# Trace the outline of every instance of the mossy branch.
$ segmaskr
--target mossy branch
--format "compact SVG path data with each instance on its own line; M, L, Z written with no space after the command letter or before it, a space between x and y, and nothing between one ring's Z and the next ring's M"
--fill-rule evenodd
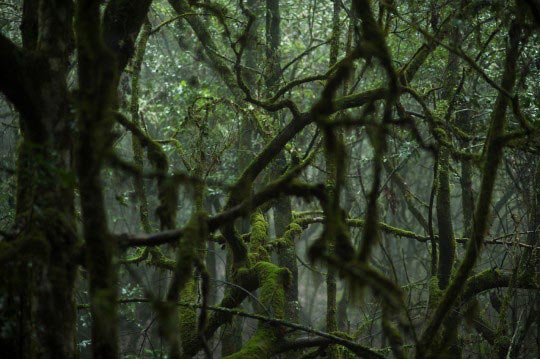
M318 336L327 340L332 343L342 345L346 347L362 358L375 359L383 359L386 357L377 352L376 349L371 349L346 338L345 337L317 330L313 328L284 320L263 315L248 313L242 310L225 307L221 305L219 306L208 306L207 309L211 311L223 314L229 318L236 315L257 320L268 324L290 328ZM119 303L127 304L130 303L150 303L150 300L146 298L119 299ZM181 302L176 305L194 308L201 308L200 304ZM77 309L81 310L90 308L88 304L79 304ZM280 345L275 348L277 353L285 351ZM290 346L288 350L292 350L295 348Z

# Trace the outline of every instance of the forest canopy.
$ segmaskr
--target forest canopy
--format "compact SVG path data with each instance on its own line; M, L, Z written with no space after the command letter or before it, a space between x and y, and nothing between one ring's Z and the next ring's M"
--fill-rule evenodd
M7 358L404 358L539 358L540 352L540 6L539 0L376 1L364 0L0 0L0 352Z

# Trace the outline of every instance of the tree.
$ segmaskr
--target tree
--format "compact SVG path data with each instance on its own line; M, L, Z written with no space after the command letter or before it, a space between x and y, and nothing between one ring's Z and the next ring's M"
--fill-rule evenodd
M380 358L482 356L514 357L539 352L538 293L539 104L538 99L538 10L533 1L406 2L344 1L171 1L13 0L0 3L0 76L2 139L18 138L16 159L5 156L6 196L0 196L0 207L6 214L0 221L0 346L9 356L71 358L90 355L97 358L163 355L173 358L204 357L251 358L317 356ZM0 143L3 154L14 149L12 142Z

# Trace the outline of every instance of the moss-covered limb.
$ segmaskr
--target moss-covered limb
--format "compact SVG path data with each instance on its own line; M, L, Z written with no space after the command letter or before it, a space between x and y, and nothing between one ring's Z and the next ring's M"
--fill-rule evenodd
M516 288L525 289L536 289L540 288L538 275L534 275L529 273L524 273L518 276L514 283L512 273L508 273L497 269L488 269L473 276L468 279L463 290L462 301L465 302L477 295L488 290L497 288L508 287L512 285Z
M131 120L133 123L139 125L140 121L139 110L139 82L141 69L151 26L148 20L142 28L134 55L132 67L131 88L130 110ZM133 180L135 192L138 198L139 204L139 213L142 230L146 233L150 233L152 230L149 219L148 208L148 203L144 181L142 176L134 176ZM139 138L132 134L132 147L134 163L142 173L144 167L142 147Z
M437 274L439 279L439 285L441 289L445 289L449 282L455 258L455 243L452 220L450 200L450 193L449 172L450 168L449 157L449 150L444 146L439 149L437 176L437 186L436 205L438 229L439 236L438 240L439 242Z
M312 118L306 114L300 118L294 119L277 135L271 140L253 161L249 164L235 184L230 196L228 206L229 208L237 204L242 197L241 194L245 191L245 187L251 188L253 181L270 162L284 147L294 136L312 122Z
M269 93L273 92L280 79L282 74L280 64L279 48L281 41L281 22L280 5L279 1L271 1L266 3L266 15L265 13L266 21L265 31L266 43L266 53L267 69L265 85Z
M148 258L149 251L148 248L137 248L136 253L133 255L119 261L120 264L136 264L140 263Z
M183 18L190 16L198 16L199 14L193 11L194 12L190 12L179 14L163 21L150 30L150 35L153 35L157 33L163 28L172 23Z
M463 237L470 238L472 234L472 227L474 211L473 175L473 161L466 159L460 160L461 168L461 175L460 179L461 191L461 203L463 222ZM472 132L472 119L469 111L461 111L456 114L456 125L457 129L467 132ZM468 147L474 138L469 138L461 137L460 143L463 151ZM466 106L466 103L461 105Z
M112 125L111 110L116 105L115 94L117 80L116 63L113 54L105 48L101 36L101 20L99 3L91 0L84 0L77 2L75 26L77 37L78 63L78 72L80 92L78 111L79 143L77 165L81 203L83 228L87 249L92 319L92 339L95 356L104 358L118 356L118 327L109 324L117 319L116 267L114 263L115 245L109 236L100 173L104 158L109 154L112 141Z
M285 248L290 247L293 242L300 236L303 231L302 227L293 221L288 226L285 232L282 237L276 239L268 242L268 246L273 248L277 247L278 248L282 247Z
M519 53L518 49L521 30L518 23L514 21L510 26L509 33L509 39L506 54L505 65L501 85L505 91L500 91L497 97L491 117L491 123L485 146L485 160L479 196L475 212L475 220L473 228L473 236L467 247L464 259L458 270L454 279L450 284L444 296L422 335L420 345L417 352L417 357L423 357L430 346L429 340L438 330L465 286L467 278L473 268L481 249L489 220L490 207L497 170L501 161L503 149L499 141L505 130L506 116L506 111L508 107L508 100L507 93L513 91L516 75L516 66Z
M424 236L416 234L416 233L389 225L383 222L379 222L379 228L386 233L395 235L399 237L403 237L408 238L415 239L421 242L428 241L429 237ZM359 219L355 220L356 219L352 219L347 221L348 224L356 226L360 226L364 225L364 221Z
M198 340L197 317L197 312L196 308L192 307L181 306L178 310L179 322L180 323L179 330L179 334L182 345L182 352L189 351L191 346ZM196 303L197 299L197 283L192 277L181 292L181 299L183 302Z
M461 163L461 176L460 180L461 188L462 208L463 216L463 236L467 238L471 236L472 226L472 222L474 210L474 196L472 184L473 184L472 177L473 174L471 161L463 160Z
M251 162L232 188L224 211L214 218L209 225L209 229L216 229L227 223L233 223L234 219L248 212L251 208L255 208L271 199L279 197L282 189L285 185L298 175L301 170L308 164L307 160L299 166L297 166L286 173L279 179L269 185L266 189L255 195L250 194L253 182L256 177L290 139L299 131L309 123L307 121L297 129L293 127L286 127L292 132L286 133L282 132L271 141L258 157ZM235 236L233 228L228 228L225 236L237 262L237 267L241 266L240 263L244 262L247 255L244 244ZM298 124L298 121L294 121L290 124Z
M120 247L126 248L128 247L151 246L156 246L173 243L177 242L184 234L186 228L180 228L178 229L161 231L161 232L150 234L138 234L134 235L124 234L116 236L117 241Z
M379 222L378 225L380 230L386 233L395 235L399 237L411 238L421 242L425 242L429 240L429 237L420 235L410 231L392 226L387 224L383 222ZM298 225L302 227L314 223L324 223L324 217L311 217L309 218L300 218L295 221ZM350 218L346 220L347 225L354 227L361 227L365 226L365 220L359 219Z
M269 255L265 247L268 239L268 224L263 215L260 211L256 211L251 217L251 225L249 258L252 263L255 263L259 261L269 261Z
M354 252L347 227L344 223L345 216L340 203L341 191L344 186L344 174L346 170L346 153L343 138L342 129L326 126L334 120L320 116L319 126L322 130L324 141L325 159L326 169L328 174L326 180L326 190L328 194L328 200L323 205L323 210L325 214L325 221L322 235L315 246L326 246L332 254L338 253L339 257L346 261L351 259ZM337 330L337 293L336 270L329 266L326 277L326 332L333 332ZM341 8L339 2L333 1L332 31L330 43L329 64L330 68L335 66L338 58L341 32L339 20ZM328 351L330 359L339 358L336 346L331 346ZM313 254L317 252L310 251L310 257L317 259Z
M286 314L285 319L293 322L297 322L299 317L298 286L298 268L296 252L296 243L293 238L281 242L281 246L277 247L278 265L288 269L292 275L292 283L287 292ZM289 232L292 221L291 199L284 196L277 199L274 209L274 225L276 237L285 237L286 232ZM291 237L294 234L288 233Z
M194 212L188 224L185 229L185 234L179 242L176 255L176 261L170 284L168 288L166 297L168 310L172 311L174 307L172 304L178 302L180 295L191 295L190 289L186 293L185 289L192 279L194 264L197 262L200 255L199 250L204 244L208 237L207 218L206 212ZM171 335L167 335L169 341L169 356L172 358L180 358L180 344L178 335ZM170 326L177 334L181 329L182 324L174 313L168 313L175 318L170 320Z
M237 242L227 250L226 263L226 280L231 281L237 266L244 265L239 257L243 255L244 249L234 250L234 245L245 243L245 233L249 231L250 223L251 228L248 258L248 263L254 263L260 260L267 260L268 254L264 245L267 235L267 224L262 212L256 211L249 219L245 217L240 219L237 226L238 232L232 230L234 221L222 231L225 238L229 238L228 243ZM257 116L253 113L246 113L242 118L240 126L240 135L237 143L239 156L235 160L237 168L242 169L246 168L250 163L254 154L253 140L257 129L261 127ZM242 322L237 318L232 318L231 322L224 327L222 333L222 346L221 355L225 356L236 352L242 347ZM260 21L255 20L245 34L245 55L243 65L252 69L257 67L257 34L260 29ZM235 74L227 68L228 72L223 74L225 81L229 81L235 89L234 93L238 99L244 95L236 82ZM256 73L252 71L248 71L245 78L250 88L257 88ZM251 0L246 5L250 10L257 11L256 8L263 8L258 6ZM245 193L246 197L252 195L254 187L250 186ZM273 136L270 132L264 140L270 140ZM262 135L265 131L259 131Z
M540 245L540 234L537 229L540 229L540 160L536 159L533 183L532 210L529 219L529 229L527 237L527 244L532 246L536 246ZM531 263L534 258L530 255L533 253L527 255L523 263L525 266Z
M294 80L287 83L280 87L280 81L282 77L282 69L280 63L280 57L279 48L281 40L281 26L280 5L279 1L266 1L266 24L265 28L267 45L266 48L267 71L265 84L267 97L273 97L262 102L271 103L278 103L286 92L301 84L320 79L326 76L309 76L305 78ZM286 319L297 322L299 313L298 308L298 269L296 259L296 254L294 242L290 242L287 244L277 248L278 261L278 265L282 267L288 268L292 275L292 284L287 291L286 315ZM280 237L283 235L292 219L291 199L285 196L279 196L275 202L274 207L274 225L276 236ZM284 171L288 166L284 151L281 151L271 165L270 173ZM279 123L277 113L272 113L275 124ZM249 52L246 52L246 62L248 59ZM255 25L252 29L256 32ZM253 47L253 44L246 44ZM256 4L256 0L251 3ZM310 147L308 153L312 151Z
M148 264L153 266L157 268L166 269L172 271L174 271L176 267L176 261L167 257L163 254L159 248L149 248L150 258L147 262Z
M258 262L251 270L255 273L260 286L260 294L259 298L262 305L268 310L272 317L282 319L285 313L286 297L286 290L291 281L291 274L287 269L279 267L269 262ZM261 323L254 334L242 347L237 353L225 357L229 359L252 358L266 358L272 353L276 343L281 340L282 334L279 327L265 323Z
M431 315L431 314L440 302L441 298L442 298L443 292L440 287L438 277L434 275L429 279L428 286L428 314Z
M295 219L302 218L308 216L320 216L324 214L323 211L319 210L310 210L306 211L292 211L293 218Z
M223 357L229 359L258 359L269 358L275 346L275 342L281 338L270 328L259 328L246 343L245 342L239 352Z
M332 70L330 70L323 74L314 75L289 81L283 84L280 88L276 90L274 94L271 98L263 100L264 103L276 103L284 95L288 92L299 86L310 82L327 80Z
M176 261L165 256L158 247L139 247L133 256L120 260L119 263L124 265L131 264L138 264L146 260L146 264L159 268L174 271Z
M446 111L447 102L441 102L441 105L433 111L425 100L424 96L419 93L415 90L409 87L403 87L402 90L411 95L414 100L421 106L424 115L423 116L427 121L431 133L437 144L434 147L434 153L438 152L439 147L444 146L447 148L451 156L459 159L463 158L472 159L476 157L470 153L463 152L453 147L452 143L451 143L447 134L447 125L442 120L440 116L441 108L444 111L442 117ZM420 145L424 145L421 141L417 140Z
M336 276L337 272L335 268L330 265L327 270L326 281L326 332L332 332L337 330L337 285ZM329 348L329 354L330 358L337 358L338 356L335 345ZM333 254L335 253L334 249L335 247L332 243L328 244L328 248Z
M439 285L441 289L445 289L449 282L455 259L455 242L451 211L450 188L450 149L443 144L439 149L437 156L437 182L436 205L439 238L438 263L437 273L439 281ZM447 126L449 126L451 116L454 111L456 98L460 91L463 83L459 83L458 73L456 69L459 65L459 57L455 54L449 51L447 62L445 69L445 78L441 94L441 98L436 107L435 113L439 120ZM453 26L451 30L450 40L453 46L459 45L461 37L460 30ZM441 129L440 134L440 144L451 143L451 139L447 130Z
M328 174L326 180L327 201L321 202L325 216L323 233L309 252L309 257L313 260L318 260L320 249L324 248L346 261L352 259L354 252L348 228L345 224L345 212L341 207L341 193L345 183L344 173L347 173L346 151L343 139L342 129L329 126L335 119L327 118L320 114L316 114L320 117L318 124L323 133L326 169ZM329 266L326 277L326 332L333 332L337 330L337 292L336 269ZM337 60L339 49L339 40L340 34L339 19L340 5L334 1L333 12L332 38L330 49L330 67L334 66ZM328 349L329 358L333 359L340 357L336 347L331 345ZM336 75L341 71L338 67ZM344 69L346 73L350 69ZM334 79L330 79L330 85ZM323 105L322 101L318 105Z
M382 100L387 96L388 90L385 88L377 88L377 89L365 91L360 93L339 97L333 100L333 108L335 111L342 110L347 110L345 109L360 107L366 104L371 103L375 101Z
M137 176L152 179L159 179L164 177L163 172L158 170L146 171L142 171L137 165L132 162L126 161L120 158L116 154L112 153L107 159L108 164L112 167L117 168L133 176ZM202 183L203 181L201 178L187 172L181 171L174 171L167 177L174 185L185 184L194 186ZM213 186L227 189L228 187L219 182L209 180L204 182ZM123 116L119 114L114 114L117 116Z

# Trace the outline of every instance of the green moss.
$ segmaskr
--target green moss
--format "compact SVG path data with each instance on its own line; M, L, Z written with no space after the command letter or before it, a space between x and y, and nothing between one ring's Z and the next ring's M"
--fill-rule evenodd
M428 310L431 311L438 305L442 297L443 293L443 292L439 287L439 281L437 277L438 276L432 276L429 281L428 283L429 293L429 299Z
M439 120L444 120L449 107L449 102L446 100L441 100L437 101L436 107L433 112L434 117Z
M170 270L174 270L176 264L175 260L169 258L162 254L161 250L158 248L152 248L150 251L151 257L148 262L149 264L159 268L169 269Z
M270 257L265 247L264 247L267 241L268 235L268 224L265 219L263 214L259 210L251 216L251 224L250 247L250 251L248 255L251 263L255 263L259 261L268 261Z
M180 307L179 312L180 334L183 350L185 352L192 352L192 347L197 345L198 338L197 323L197 313L195 308L191 307ZM197 286L195 280L191 279L187 284L181 294L181 300L186 302L193 303L197 302Z
M239 274L249 271L254 273L258 279L260 284L260 292L259 299L265 310L270 311L275 318L283 318L285 313L286 295L286 290L290 286L292 279L291 273L288 269L279 267L269 262L260 261L249 270L245 269L239 270ZM252 337L245 343L240 351L225 358L229 359L248 359L269 358L272 354L273 349L276 343L282 336L278 327L264 323L260 325Z
M137 248L134 254L126 258L121 261L122 264L134 264L139 263L147 259L149 254L149 249L150 248L147 247L143 248Z
M264 244L266 240L267 236L268 228L268 224L265 219L263 214L259 210L251 216L251 244Z
M329 333L330 334L337 337L352 341L353 341L357 339L352 335L348 333L340 331L334 331Z
M284 248L294 245L294 241L296 237L297 237L301 234L303 230L301 226L297 223L295 222L291 222L293 223L290 223L287 230L283 235L283 237L279 238L274 241L273 240L273 245L277 247Z
M323 215L323 212L319 210L315 210L317 211L292 211L291 213L294 219L300 218L311 215Z
M274 331L270 328L265 328L263 329L258 329L252 337L245 343L240 351L224 358L228 359L255 359L270 358L274 344L277 338L278 339Z
M284 312L284 308L286 300L285 291L290 285L292 280L292 275L288 269L279 267L269 262L258 262L252 269L257 272L261 284L260 289L260 301L267 309L271 311L276 318L283 318Z
M378 222L378 226L380 230L386 233L395 235L401 237L411 238L416 239L420 241L426 241L428 238L417 234L411 231L405 230L400 228L394 227L383 222ZM354 227L365 227L365 220L361 219L347 219L347 225Z

